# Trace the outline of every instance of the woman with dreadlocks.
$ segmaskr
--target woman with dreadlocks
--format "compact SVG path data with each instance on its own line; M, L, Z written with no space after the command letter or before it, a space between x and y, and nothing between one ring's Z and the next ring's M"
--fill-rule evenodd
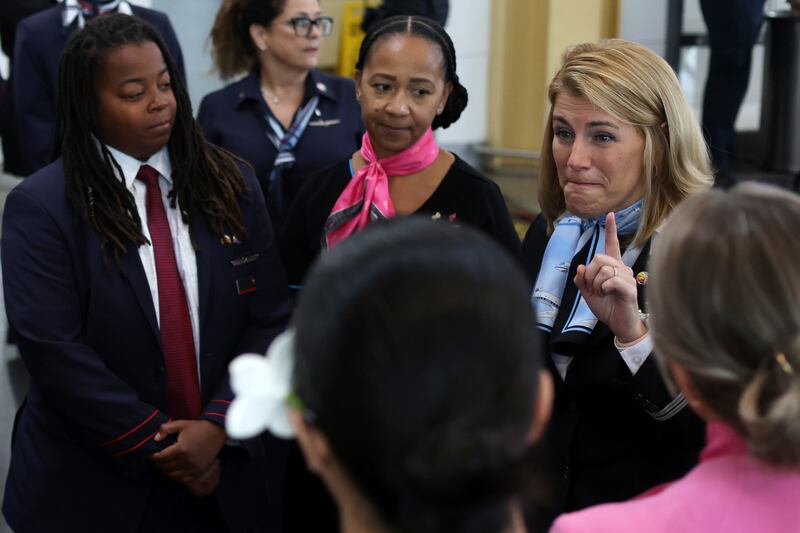
M58 147L61 157L20 184L8 197L3 223L2 266L8 318L19 337L19 350L32 378L27 399L17 416L3 512L15 532L158 531L222 532L270 530L269 517L258 515L267 498L264 443L260 441L227 442L223 426L231 396L227 371L228 360L242 351L262 352L284 327L288 316L288 294L260 188L251 171L228 153L205 142L192 117L188 94L161 38L151 26L130 16L113 15L91 21L68 42L59 67Z

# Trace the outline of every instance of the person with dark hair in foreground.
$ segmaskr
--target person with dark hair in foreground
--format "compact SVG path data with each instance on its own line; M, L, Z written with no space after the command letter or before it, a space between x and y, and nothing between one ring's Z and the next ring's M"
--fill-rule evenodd
M707 440L699 464L682 478L625 503L602 505L562 517L554 524L553 533L621 533L646 531L652 533L703 533L711 531L745 533L779 533L800 531L800 310L796 297L800 291L800 271L794 267L800 260L800 243L796 234L800 219L800 197L771 186L747 183L726 192L715 190L688 199L674 211L661 235L651 263L653 282L651 289L652 331L662 373L682 390L691 408L707 422Z
M301 286L310 266L321 250L331 248L373 221L410 214L418 214L456 224L473 226L492 236L514 255L519 254L519 241L499 187L457 156L438 147L432 130L448 127L458 119L467 104L467 91L458 80L454 46L446 32L432 20L419 17L392 17L375 26L362 42L357 63L356 88L366 128L361 150L349 158L311 176L299 193L292 208L281 248L289 282L295 286Z
M59 66L58 159L19 184L7 197L2 227L2 277L7 316L18 337L19 352L31 376L30 390L16 420L2 513L17 533L114 531L147 533L185 531L214 533L275 530L264 510L268 498L266 453L261 440L228 444L223 426L231 396L226 364L241 351L263 351L285 326L289 313L289 296L259 186L251 171L228 153L204 141L193 118L189 98L176 65L155 28L135 17L116 14L91 20L68 41Z
M251 434L264 428L277 429L269 419L257 427L252 419L275 410L256 400L275 388L289 393L270 402L280 404L289 397L291 421L309 469L322 479L338 505L341 532L404 533L524 533L519 501L523 486L534 478L531 449L546 424L552 400L552 380L542 366L539 333L529 325L535 319L526 292L527 282L516 260L481 232L415 217L378 223L319 258L302 293L290 328L270 349L267 357L246 356L232 365L232 380L236 383L258 373L249 367L268 366L294 369L284 373L283 385L261 380L238 392L227 424L230 431L249 425ZM291 531L320 531L333 529L334 524L308 523ZM306 514L314 516L320 512L314 501L306 501ZM245 411L255 415L236 417Z

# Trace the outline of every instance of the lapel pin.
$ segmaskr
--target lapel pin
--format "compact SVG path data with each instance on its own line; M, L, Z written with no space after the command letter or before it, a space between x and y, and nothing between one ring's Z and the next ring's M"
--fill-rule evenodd
M316 84L317 89L322 92L326 92L327 88L327 87L324 83L320 82Z
M237 236L233 235L224 234L220 239L220 243L223 245L239 244L241 242L238 238Z
M639 285L646 285L648 282L649 276L647 271L640 271L636 276L636 280Z

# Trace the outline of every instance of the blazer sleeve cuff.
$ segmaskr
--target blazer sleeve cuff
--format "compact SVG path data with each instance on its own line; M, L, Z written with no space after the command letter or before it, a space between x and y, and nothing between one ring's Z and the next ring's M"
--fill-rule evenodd
M139 455L143 453L154 453L163 448L162 444L152 441L160 426L170 420L165 414L156 409L146 417L130 427L124 432L101 441L99 445L104 451L113 457L124 457L133 454Z
M224 427L228 408L230 407L231 401L226 399L213 399L208 402L202 412L199 418L210 421Z

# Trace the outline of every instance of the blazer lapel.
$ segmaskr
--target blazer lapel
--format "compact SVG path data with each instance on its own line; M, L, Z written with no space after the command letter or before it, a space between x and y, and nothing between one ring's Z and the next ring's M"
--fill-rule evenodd
M215 237L203 216L195 215L191 222L191 231L196 250L196 257L198 280L198 293L199 307L200 349L203 354L205 324L209 315L208 304L211 282L211 255L218 246Z
M143 311L146 315L152 331L160 344L161 338L151 292L137 249L132 245L130 245L127 252L120 257L120 262L121 270L131 285L131 287Z

